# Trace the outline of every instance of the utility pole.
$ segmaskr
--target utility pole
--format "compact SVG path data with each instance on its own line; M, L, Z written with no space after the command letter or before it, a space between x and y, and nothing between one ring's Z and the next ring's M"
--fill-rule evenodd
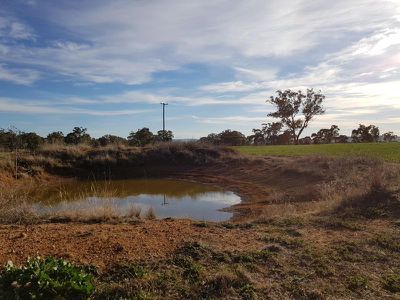
M17 181L18 177L18 152L19 140L18 136L20 132L19 131L15 126L10 126L10 130L11 134L14 133L15 137L14 145L15 147L15 178Z
M162 119L163 123L163 132L165 132L165 106L169 104L167 103L161 102L160 104L162 105L162 109L163 115Z

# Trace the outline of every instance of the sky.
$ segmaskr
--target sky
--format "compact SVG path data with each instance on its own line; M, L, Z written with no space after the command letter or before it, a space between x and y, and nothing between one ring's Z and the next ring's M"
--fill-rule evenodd
M161 102L168 102L166 109L167 129L172 130L177 138L195 138L227 129L238 130L246 134L272 120L266 115L274 109L265 101L279 89L319 89L326 97L325 102L326 114L315 119L305 134L337 124L343 134L348 134L361 123L378 125L382 132L393 131L400 135L400 0L337 0L333 1L295 0L216 0L210 1L174 0L0 0L0 128L7 128L12 125L23 131L34 131L44 136L53 131L70 132L75 125L85 127L91 135L97 137L108 133L126 137L129 133L145 126L156 132L162 128Z

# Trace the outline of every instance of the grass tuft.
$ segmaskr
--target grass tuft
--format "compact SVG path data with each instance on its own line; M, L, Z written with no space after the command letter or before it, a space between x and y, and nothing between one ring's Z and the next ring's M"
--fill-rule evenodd
M383 287L387 290L393 293L400 293L400 274L391 274L393 275L389 275L383 278Z

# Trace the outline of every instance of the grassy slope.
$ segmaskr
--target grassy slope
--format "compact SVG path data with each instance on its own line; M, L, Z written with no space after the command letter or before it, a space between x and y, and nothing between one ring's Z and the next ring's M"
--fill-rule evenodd
M369 155L381 158L390 162L400 162L400 143L367 143L363 144L334 144L312 145L288 145L266 146L245 146L233 147L243 153L257 155L288 156L321 155L332 155L336 156L355 155Z

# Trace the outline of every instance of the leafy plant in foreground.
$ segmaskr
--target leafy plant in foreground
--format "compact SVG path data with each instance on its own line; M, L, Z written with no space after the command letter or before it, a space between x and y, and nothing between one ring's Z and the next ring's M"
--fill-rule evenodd
M3 295L7 299L53 299L57 298L72 299L87 299L94 291L93 276L84 272L83 269L65 260L48 257L44 258L38 257L33 258L29 258L24 266L20 267L16 267L10 262L6 265L4 269L0 271L0 299Z

